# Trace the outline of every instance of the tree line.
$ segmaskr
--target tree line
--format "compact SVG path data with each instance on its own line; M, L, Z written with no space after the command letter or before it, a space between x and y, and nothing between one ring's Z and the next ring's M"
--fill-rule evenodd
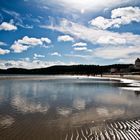
M89 75L95 75L99 74L110 73L110 69L113 68L118 70L119 72L122 69L130 69L128 68L132 65L130 64L116 64L112 65L101 66L97 65L78 65L64 66L60 65L48 67L47 68L31 69L14 68L5 69L4 71L4 69L0 69L0 74L40 74L45 75L43 74L47 75L60 74L71 74L86 75L84 74Z

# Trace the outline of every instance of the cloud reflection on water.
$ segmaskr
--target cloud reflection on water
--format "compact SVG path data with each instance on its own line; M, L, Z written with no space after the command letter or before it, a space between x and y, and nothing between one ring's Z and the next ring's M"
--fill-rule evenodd
M76 99L74 99L73 103L73 107L78 110L84 110L86 106L86 103L84 99L78 98Z
M67 108L61 107L63 108L57 108L57 110L58 114L64 116L65 117L69 116L72 112L72 109L71 108Z
M139 98L135 95L133 91L125 91L119 88L120 84L114 82L108 81L103 80L96 82L98 80L90 79L51 79L52 80L34 81L29 80L19 81L20 80L13 81L9 81L6 83L1 83L2 88L3 87L0 95L5 95L3 96L7 98L7 102L12 109L13 110L7 110L18 115L19 112L24 114L29 114L38 113L45 114L45 119L50 121L59 119L61 123L60 124L70 121L72 125L87 121L91 121L100 119L109 118L115 117L124 116L128 113L138 113L136 107L140 106Z
M11 126L15 121L16 120L12 117L8 115L4 116L0 116L0 127L7 128Z
M32 101L28 100L26 97L22 97L18 95L16 96L12 99L12 103L13 107L17 109L19 111L23 113L46 113L48 111L49 107L49 105L45 104L46 105L42 105L40 102Z

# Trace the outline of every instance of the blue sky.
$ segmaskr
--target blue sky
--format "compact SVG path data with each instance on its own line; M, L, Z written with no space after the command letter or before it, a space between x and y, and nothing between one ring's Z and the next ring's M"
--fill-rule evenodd
M1 0L0 3L0 68L20 67L25 68L35 68L46 67L54 65L89 64L97 64L102 65L118 63L134 63L135 58L140 57L140 0L69 0L29 0Z

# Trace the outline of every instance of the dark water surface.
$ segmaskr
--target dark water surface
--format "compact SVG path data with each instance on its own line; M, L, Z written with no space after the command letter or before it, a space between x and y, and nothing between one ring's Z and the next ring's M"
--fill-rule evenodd
M0 80L0 140L64 140L68 139L73 140L88 140L92 139L103 140L116 140L120 139L121 140L126 139L135 140L140 139L140 91L125 90L121 87L127 87L127 84L116 81L104 79L84 78L80 77L80 78L64 76L53 77L49 76L46 80L42 78L33 78L33 75L31 78L17 79L8 79Z

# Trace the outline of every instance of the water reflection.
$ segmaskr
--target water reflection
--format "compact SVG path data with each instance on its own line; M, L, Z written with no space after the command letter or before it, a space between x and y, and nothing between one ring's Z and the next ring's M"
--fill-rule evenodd
M76 98L78 99L74 99L73 103L73 107L78 110L84 110L86 106L85 100L80 98Z
M37 138L38 132L41 139L49 137L49 140L59 140L64 136L64 132L72 128L78 127L87 124L98 121L100 122L104 121L129 117L136 117L140 115L139 91L129 90L125 83L121 83L118 81L105 80L97 79L92 79L82 78L82 79L63 77L55 77L56 79L39 80L35 80L30 79L22 81L20 80L8 80L0 81L0 119L0 134L1 132L1 127L9 128L8 127L12 126L11 131L16 130L13 136L17 136L17 127L19 132L24 131L27 133L31 132L27 138L33 139L30 136L32 132L34 134L34 140L40 140ZM54 130L59 136L52 135ZM19 135L17 139L22 139ZM7 132L9 130L5 130L5 135Z
M13 107L17 109L19 111L23 113L38 113L36 112L42 113L46 113L48 111L49 107L49 105L45 104L46 105L42 105L40 102L33 100L28 100L28 98L26 97L21 97L20 95L16 95L16 96L12 98L12 102L11 102Z
M57 113L61 115L66 117L70 115L72 113L72 109L71 108L67 108L61 107L62 108L57 108Z
M8 115L4 116L0 116L0 127L4 128L8 128L9 127L15 122L14 118Z

